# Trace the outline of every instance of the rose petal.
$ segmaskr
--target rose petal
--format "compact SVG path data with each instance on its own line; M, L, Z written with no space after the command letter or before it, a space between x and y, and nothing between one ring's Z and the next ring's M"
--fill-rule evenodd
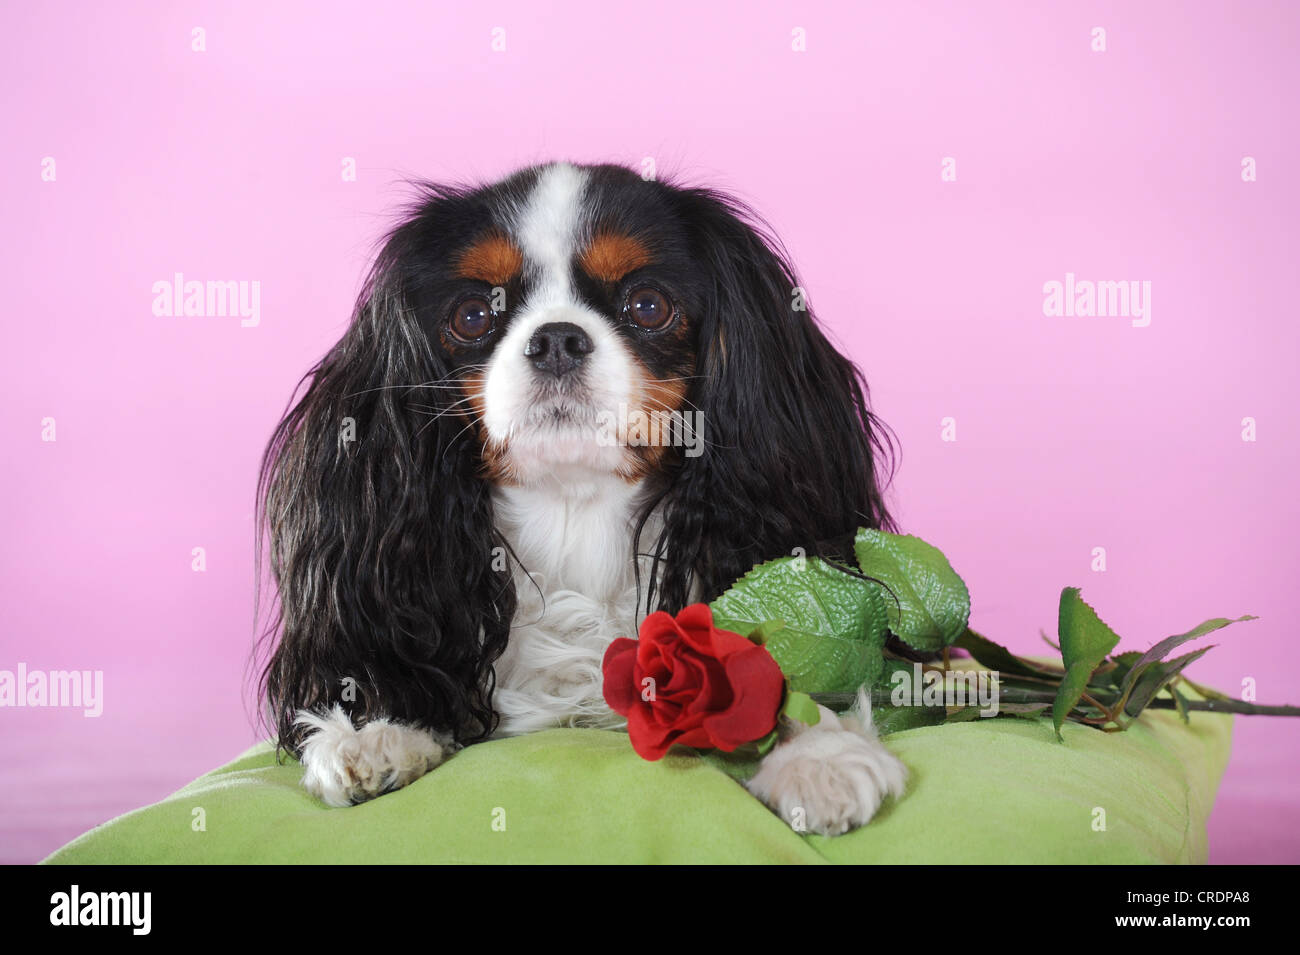
M693 699L698 693L704 681L704 664L695 654L682 654L674 658L674 665L670 679L660 689L661 694L674 696L684 693L688 699Z
M734 695L732 705L724 711L712 714L703 723L716 747L729 752L746 743L762 738L776 726L785 685L784 675L767 650L751 643L749 652L735 653L726 663L727 678Z
M602 665L603 681L602 690L606 703L617 713L626 716L630 707L641 702L640 688L635 677L637 642L626 638L617 638L607 648Z
M692 728L680 733L672 741L672 745L682 745L701 749L714 747L710 735L703 726Z
M609 649L605 658L607 702L624 707L632 746L645 759L658 760L674 745L731 750L767 735L776 724L785 688L784 675L767 650L739 634L714 627L711 608L701 603L684 608L675 618L663 611L648 615L640 628L638 641L616 641L619 650ZM655 700L643 700L641 682L648 676L655 680Z
M634 750L644 759L654 761L662 758L671 746L675 731L670 728L656 725L649 719L649 709L645 707L636 707L628 714L628 735Z
M676 623L683 640L694 650L709 657L716 657L713 642L714 629L712 623L712 612L707 604L700 603L688 606L679 613Z
M658 653L663 646L671 644L675 639L680 638L680 632L675 621L671 615L663 611L657 611L644 618L639 631L640 660L644 660L654 653Z
M665 729L669 729L676 725L682 718L683 705L677 701L659 698L645 705L647 719L655 725Z
M733 698L733 691L724 666L717 660L701 660L702 680L695 698L688 708L692 712L715 712L730 706Z
M714 656L725 663L732 655L748 651L757 645L746 637L731 631L721 630L715 630L713 637Z

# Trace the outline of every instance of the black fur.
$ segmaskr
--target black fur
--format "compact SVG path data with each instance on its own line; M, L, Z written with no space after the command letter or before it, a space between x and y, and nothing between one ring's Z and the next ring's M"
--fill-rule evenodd
M384 244L344 337L305 377L306 391L277 427L264 455L259 483L259 520L269 541L269 558L279 594L269 638L279 640L262 674L262 691L280 747L297 752L302 740L293 720L298 712L344 700L357 723L383 715L454 733L461 740L480 738L492 727L492 664L504 648L516 599L508 576L492 570L493 547L505 546L493 530L489 488L480 478L476 443L458 416L443 413L452 400L443 384L456 380L456 368L427 336L415 306L445 281L440 258L479 226L485 202L464 190L425 185L423 198ZM342 441L346 418L355 422L355 441Z
M653 548L661 571L649 586L663 608L675 610L695 599L711 600L756 564L801 549L806 553L853 563L852 538L858 526L892 529L876 470L887 466L892 448L888 433L869 410L866 387L856 366L832 347L809 310L795 310L793 292L798 283L782 247L759 218L742 203L708 189L678 190L674 199L689 236L691 254L707 276L700 315L698 377L687 400L702 411L708 436L705 453L666 476L660 501L665 513L665 530Z

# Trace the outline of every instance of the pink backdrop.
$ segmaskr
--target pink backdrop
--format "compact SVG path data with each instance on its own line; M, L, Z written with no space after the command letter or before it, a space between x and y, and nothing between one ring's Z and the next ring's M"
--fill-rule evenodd
M547 157L640 162L735 191L757 204L787 241L822 318L867 371L878 410L899 434L904 452L892 499L905 527L943 547L974 593L973 626L1027 653L1054 624L1059 588L1075 584L1135 649L1212 616L1256 613L1262 619L1227 630L1191 674L1237 693L1248 676L1265 702L1294 700L1296 541L1300 326L1295 319L1297 8L1289 3L801 4L751 1L732 5L494 2L441 10L427 4L6 4L0 36L4 134L0 244L8 303L4 333L0 668L103 669L105 712L0 709L0 861L33 861L92 824L166 794L254 741L241 692L252 629L252 516L256 459L298 376L340 335L375 239L402 198L401 177L487 178ZM1245 717L1211 825L1211 860L1300 862L1300 723ZM261 282L260 321L153 315L153 284L174 275ZM1082 279L1151 282L1151 320L1045 316L1043 285L1070 272ZM1107 548L1107 570L1091 570L1093 547ZM1257 420L1257 441L1242 441L1242 418ZM192 571L192 548L205 547L207 571ZM955 418L957 441L942 441L941 420ZM1243 157L1256 159L1257 181L1242 180ZM941 179L943 157L955 159L956 181ZM806 52L791 49L794 28L806 30ZM1104 27L1107 50L1094 52L1093 27ZM55 442L41 440L44 418L55 418ZM504 27L505 51L493 52L493 27Z

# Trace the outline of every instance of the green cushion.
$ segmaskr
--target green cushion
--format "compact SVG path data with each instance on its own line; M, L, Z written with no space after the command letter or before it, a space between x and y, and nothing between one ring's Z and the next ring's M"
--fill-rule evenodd
M914 729L892 735L888 743L910 768L908 794L861 830L836 838L796 834L726 775L687 755L649 764L634 754L624 734L597 730L560 729L468 747L443 766L404 789L346 810L326 808L301 789L297 763L276 764L270 746L263 743L155 805L131 812L88 832L46 859L51 863L546 863L843 862L856 863L1202 863L1207 858L1206 823L1230 748L1231 716L1195 712L1190 727L1165 711L1150 712L1126 732L1109 734L1067 723L1064 744L1055 741L1049 722L1003 718ZM196 808L202 808L207 830L195 831ZM1105 831L1095 830L1096 809L1105 810Z

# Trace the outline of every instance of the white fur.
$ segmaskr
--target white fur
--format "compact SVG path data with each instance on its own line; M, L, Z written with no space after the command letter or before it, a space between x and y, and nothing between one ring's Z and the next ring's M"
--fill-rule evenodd
M749 790L796 829L834 836L867 824L887 796L902 797L908 772L902 762L880 742L871 723L869 697L860 691L857 712L838 716L825 707L819 707L821 721L812 727L786 722L782 732L785 738L763 759L758 773L745 784Z
M618 474L625 450L596 440L596 416L633 405L641 385L633 356L605 320L574 297L569 270L583 231L582 198L588 174L566 163L544 169L530 197L515 214L514 234L539 281L488 362L484 386L484 422L489 444L501 456L514 483L493 491L497 526L527 569L513 568L517 608L506 650L496 665L497 687L492 701L500 718L499 737L557 726L623 727L624 721L603 702L601 664L608 645L617 637L636 638L640 619L632 538L641 489ZM877 738L871 726L869 704L860 697L861 716L838 717L825 708L816 727L786 724L779 744L767 757L747 788L792 824L833 835L868 822L888 795L901 796L907 771ZM405 785L439 764L453 749L448 739L405 725L378 719L356 730L339 706L327 715L301 713L298 722L314 730L303 747L304 786L330 805L348 805ZM537 327L552 321L574 322L586 331L594 344L579 382L538 381L523 350ZM647 546L658 538L653 519L641 536ZM642 557L642 581L648 580L649 562Z
M523 484L545 487L572 479L589 480L594 476L611 476L625 464L626 449L601 437L601 415L618 415L620 410L635 407L633 400L640 388L631 353L606 320L582 304L570 303L537 307L527 304L489 358L484 381L484 421L489 445L503 450L513 479ZM524 350L537 328L552 322L570 322L585 330L594 347L584 360L582 383L561 389L557 382L538 379ZM555 418L556 412L563 412L563 421Z
M322 715L301 710L295 722L313 730L304 743L301 759L304 770L302 783L307 790L330 806L340 807L354 804L407 785L441 763L453 750L450 741L414 727L384 719L372 720L357 730L339 704Z
M524 207L519 211L513 224L514 235L531 268L535 270L540 281L530 297L534 305L541 307L572 302L571 271L572 257L582 231L583 196L589 177L588 173L571 164L562 162L549 165L543 169Z
M509 477L524 485L547 485L597 475L613 475L625 462L625 449L602 439L602 416L615 421L622 410L637 406L641 388L632 353L606 320L579 299L572 288L571 267L585 234L582 199L589 174L565 162L545 167L525 204L515 211L512 229L535 283L489 359L483 385L485 426L488 448L503 457ZM540 326L557 322L574 323L588 335L594 347L584 360L581 380L559 383L546 376L538 378L524 349Z
M556 725L621 727L624 720L609 710L603 700L601 666L607 645L619 636L636 638L639 623L631 544L639 489L617 478L588 476L586 481L536 488L500 488L493 497L498 526L529 572L516 569L515 584L518 604L508 645L496 668L498 685L493 704L502 718L499 735L511 735ZM653 541L656 528L648 526L645 538Z

